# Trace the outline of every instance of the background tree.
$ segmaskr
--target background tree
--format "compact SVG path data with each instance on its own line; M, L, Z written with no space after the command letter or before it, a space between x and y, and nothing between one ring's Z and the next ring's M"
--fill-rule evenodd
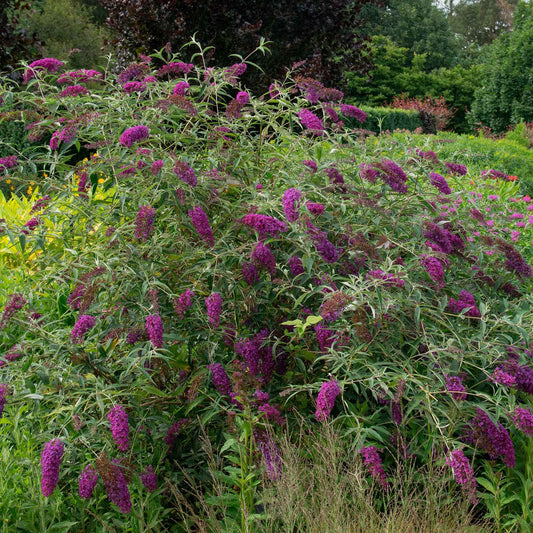
M390 0L386 6L369 5L362 8L365 21L361 31L369 35L383 35L388 37L399 46L408 49L408 58L411 62L416 55L426 54L424 70L428 71L442 67L450 67L456 64L459 47L454 35L450 28L445 12L438 8L432 0L419 0L415 2L408 0Z
M91 11L82 3L78 0L44 0L35 5L39 8L34 10L25 22L26 26L37 35L44 45L44 51L47 56L58 58L64 61L68 60L71 67L76 68L92 68L98 65L104 53L102 49L107 33L104 28L92 22Z
M11 71L21 59L25 59L38 56L38 41L36 36L26 28L20 25L20 19L23 14L31 10L31 2L22 0L4 0L0 5L0 27L3 29L0 32L0 70L7 70Z
M517 124L520 120L533 121L533 4L522 2L517 5L514 16L514 28L512 32L501 35L487 50L484 65L483 83L476 92L473 108L473 117L476 122L480 122L498 132L503 131L510 125Z
M449 19L452 30L463 38L467 46L481 46L492 43L500 34L511 31L513 22L513 12L519 0L463 0L455 5Z
M305 60L304 73L332 85L339 83L342 78L342 72L347 69L364 71L370 64L363 59L361 52L365 45L362 36L357 33L361 22L360 16L362 6L369 4L384 4L385 0L323 0L310 2L306 0L207 0L203 2L193 2L174 0L102 0L102 5L110 12L106 23L116 33L118 46L132 57L137 53L149 53L164 46L168 41L175 49L190 41L193 33L203 46L213 46L212 58L216 64L227 64L236 60L229 58L231 54L246 55L256 48L262 37L272 42L270 48L272 53L263 58L254 58L264 70L265 74L261 76L248 72L246 82L250 85L266 87L270 81L283 75L283 67L290 67L293 63Z

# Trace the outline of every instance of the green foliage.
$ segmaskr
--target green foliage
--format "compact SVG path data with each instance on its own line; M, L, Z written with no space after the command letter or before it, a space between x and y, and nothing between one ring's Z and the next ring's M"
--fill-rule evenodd
M497 0L462 0L454 6L452 14L449 18L451 29L462 37L467 46L481 46L491 44L499 35L513 30L512 18L513 10L520 0L507 0L503 1Z
M26 22L30 31L35 33L44 44L44 54L48 57L54 57L67 62L73 68L94 68L99 64L104 53L103 48L104 40L109 34L92 22L90 12L79 0L44 0L39 9L33 12Z
M354 128L363 127L368 130L378 133L389 131L391 132L398 129L413 131L422 127L422 123L419 113L411 110L397 109L386 107L376 107L362 106L359 108L367 114L367 119L362 126L355 119L345 118L345 126Z
M392 40L398 47L407 49L408 66L411 66L417 55L424 55L426 59L423 67L426 72L439 68L449 68L455 65L459 48L453 33L449 26L448 20L443 12L435 6L433 0L419 0L415 2L408 0L389 0L386 6L369 6L364 8L364 21L362 27L363 32L370 36L377 35L385 36Z
M489 127L496 132L503 132L511 125L515 125L522 120L527 121L533 120L533 91L531 81L533 73L533 5L522 2L517 6L514 16L514 29L511 33L503 34L488 48L483 71L483 81L475 94L475 100L472 107L473 121Z
M424 67L427 59L426 54L415 56L411 65L408 60L408 49L396 46L390 38L383 36L373 36L370 49L375 66L367 77L351 72L346 74L348 85L347 95L357 101L373 106L391 103L395 96L402 94L412 98L435 97L444 96L448 107L456 110L449 127L458 132L467 132L472 127L468 121L468 111L472 104L475 91L478 87L481 79L481 68L478 64L467 68L459 65L452 68L442 68L427 72Z

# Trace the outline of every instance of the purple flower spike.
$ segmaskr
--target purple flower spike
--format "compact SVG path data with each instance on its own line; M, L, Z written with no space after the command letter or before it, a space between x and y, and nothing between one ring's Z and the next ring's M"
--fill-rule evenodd
M303 126L312 133L318 136L323 136L324 126L320 118L310 111L306 109L302 109L298 114L298 116Z
M98 474L89 463L83 470L80 476L79 481L79 494L82 499L90 499L94 491L98 478Z
M196 187L197 183L197 177L193 169L186 163L182 161L179 161L175 163L173 171L180 179L192 187Z
M127 514L131 511L132 504L130 495L126 480L123 473L121 465L118 461L114 460L110 465L110 469L103 478L103 480L107 495L109 500L117 505L122 513Z
M341 389L336 379L323 383L317 398L317 406L315 414L317 421L322 422L327 421L334 406L336 398L341 393Z
M352 105L346 104L341 104L341 113L347 116L353 117L361 123L365 122L367 118L367 114L360 109Z
M473 469L462 450L456 449L450 453L450 456L446 458L446 464L452 468L456 482L468 490L475 494L477 484L475 478Z
M140 476L142 482L147 491L151 493L157 490L157 480L156 475L153 469L152 465L148 465L144 471Z
M120 405L115 405L108 414L107 417L109 421L114 442L121 451L128 451L130 446L129 437L129 429L128 416L124 408Z
M222 395L230 396L232 391L232 387L226 372L222 364L220 363L214 363L209 365L209 369L210 369L213 375L212 380L215 387Z
M2 416L3 412L7 399L8 394L9 396L9 389L6 383L0 383L0 419Z
M139 208L136 219L135 224L135 237L143 242L147 240L149 236L153 226L155 213L155 209L148 205L144 205Z
M214 246L214 239L211 227L208 218L206 214L201 207L197 206L192 209L188 211L189 216L191 219L193 225L198 233L204 241L208 246Z
M151 342L154 347L159 349L163 347L163 323L161 318L158 314L149 315L146 319L146 330L148 334L149 338Z
M192 300L194 296L194 292L188 289L178 297L173 300L174 309L176 313L180 319L184 317L186 311L190 308L192 304Z
M50 497L52 494L58 482L59 474L59 468L61 463L64 450L63 445L59 439L53 439L45 444L41 456L42 475L41 478L41 488L42 494L46 497Z
M125 130L120 137L119 141L123 146L127 147L131 147L135 143L145 139L149 137L149 128L143 125L138 125Z
M297 255L290 257L289 262L289 267L291 271L292 276L295 277L299 275L304 273L304 269L302 261Z
M84 336L88 331L94 327L96 320L94 316L88 315L82 315L77 321L74 326L71 333L70 337L71 341L75 344L79 344L83 342Z
M290 188L285 191L283 197L282 202L285 215L287 221L292 222L298 220L299 215L298 202L302 195L302 192L299 190L294 188Z
M382 465L382 461L376 448L372 446L361 448L360 452L363 457L364 464L372 477L384 488L388 489L389 485Z
M214 292L205 300L208 318L211 325L214 328L218 327L220 323L220 316L222 309L222 298L219 292Z

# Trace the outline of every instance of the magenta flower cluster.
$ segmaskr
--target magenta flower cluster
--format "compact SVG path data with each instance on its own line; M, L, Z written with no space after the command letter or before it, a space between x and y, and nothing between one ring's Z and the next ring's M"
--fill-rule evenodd
M200 236L208 246L214 246L214 239L211 227L208 218L206 214L200 206L197 206L187 212L189 216L193 225Z
M173 94L178 96L182 96L182 97L188 94L190 88L190 84L188 82L184 81L180 81L174 86L173 90Z
M113 460L113 462L110 466L110 470L103 478L104 486L109 500L113 503L117 505L122 513L127 514L130 512L132 507L130 494L124 474L121 465L117 460Z
M95 70L82 69L78 70L66 72L60 75L57 81L58 84L69 84L75 82L82 83L86 83L90 81L100 80L102 78L102 74Z
M276 272L276 260L269 246L260 241L256 245L251 253L251 258L257 268L263 269L267 270L272 277Z
M120 144L126 147L131 147L135 143L143 140L149 137L149 128L143 125L139 125L127 129L122 133L119 140Z
M369 473L382 487L387 489L389 488L389 484L386 478L386 475L382 465L382 461L380 456L376 448L372 446L367 447L362 447L360 452L363 457L363 462Z
M441 175L433 172L429 174L429 178L432 185L437 188L438 191L443 194L451 194L451 189L448 183L445 178Z
M18 164L18 160L17 156L8 156L0 158L0 172L2 172L8 169L16 167Z
M174 305L174 309L176 313L180 319L184 317L186 311L190 308L192 304L192 300L194 296L194 292L188 288L184 293L182 293L179 297L174 299L173 303Z
M533 414L529 408L517 407L510 417L515 426L529 436L533 437Z
M135 238L136 238L143 242L147 240L149 236L153 226L155 213L155 209L148 205L142 205L139 209L136 217L135 226Z
M374 167L378 168L378 174L390 187L393 190L400 193L408 193L407 180L407 176L400 166L391 160L383 158L381 162L374 163Z
M36 73L40 71L53 72L57 72L60 67L64 65L63 62L54 58L44 58L31 62L28 67L23 76L23 81L26 82L35 77Z
M157 314L153 314L146 317L146 330L151 343L153 347L159 349L163 347L163 323L161 317Z
M211 370L213 376L212 380L215 387L221 394L229 397L232 392L232 387L229 379L223 365L220 363L214 363L209 365L209 369Z
M478 407L476 410L476 415L472 418L464 429L463 436L464 442L475 446L488 454L491 460L501 459L507 467L512 468L515 466L515 454L514 447L508 432L501 424L495 424L491 419L487 413Z
M299 119L304 127L315 135L319 136L323 135L324 126L320 118L310 111L306 109L302 109L298 114Z
M192 187L196 187L197 183L197 177L193 169L186 163L182 161L177 161L174 166L173 171L180 179Z
M466 166L461 164L451 163L446 162L445 165L449 172L455 175L459 175L462 176L466 175L468 171Z
M96 320L94 316L88 315L83 315L78 318L72 330L70 337L71 342L75 344L79 344L83 342L85 334L91 329L95 326Z
M277 237L279 233L287 231L287 227L285 223L271 216L253 213L250 213L239 220L240 223L256 230L261 238L269 236L273 237Z
M325 210L325 206L322 204L311 202L309 201L305 203L308 210L311 214L315 216L319 216L323 214Z
M304 269L302 261L299 257L295 255L296 256L291 256L289 259L289 267L291 271L292 276L295 277L303 273L304 273Z
M367 114L363 111L357 107L352 105L346 104L341 104L340 112L346 116L353 117L361 123L365 122L367 118Z
M376 270L372 270L367 273L367 279L373 279L382 281L381 285L385 287L403 287L406 281L392 274L387 273L379 269Z
M286 218L288 222L293 222L297 220L299 216L299 207L298 203L303 193L299 190L294 188L290 188L285 191L282 199L282 203L284 212Z
M147 491L151 493L157 490L157 478L152 466L153 465L148 465L145 469L140 475L141 480L143 484Z
M9 300L3 312L2 316L0 320L0 330L4 329L8 323L15 315L27 302L25 298L19 293L15 293L9 296Z
M98 480L98 473L92 467L89 463L83 470L80 476L78 484L78 488L79 494L82 499L89 499L91 498Z
M422 264L433 281L435 281L438 287L443 288L444 286L444 273L443 266L442 262L438 258L426 255L422 255L420 259L421 263Z
M464 453L460 448L452 451L446 459L446 464L452 468L456 482L461 485L470 492L475 493L477 485L473 469Z
M466 389L464 385L460 376L451 376L444 374L445 379L447 391L451 393L451 395L454 399L458 401L462 401L466 399L467 395Z
M315 415L316 420L320 422L324 422L328 420L335 403L336 398L341 393L341 388L336 380L333 379L322 384L317 399L317 405Z
M65 448L59 439L53 439L45 444L41 454L41 464L42 468L41 483L41 492L46 498L51 496L58 482L59 476L59 470Z
M79 85L73 85L65 87L58 95L60 97L70 97L85 96L89 94L89 92L87 88L83 86Z
M0 418L2 417L4 408L7 401L7 397L9 394L9 389L6 383L0 383Z
M139 93L145 92L147 88L146 83L139 81L127 81L122 87L123 91L128 94Z
M107 415L109 421L113 439L119 450L124 451L128 451L130 446L129 437L129 427L128 416L124 408L120 405L115 405Z
M465 315L472 318L480 318L481 314L477 306L473 295L466 290L462 290L459 295L459 297L457 300L453 298L449 298L448 302L448 306L449 310L453 313L460 314L463 310L467 310L466 311Z
M215 328L220 325L220 317L222 310L222 298L220 293L214 292L205 300L208 319L212 327Z

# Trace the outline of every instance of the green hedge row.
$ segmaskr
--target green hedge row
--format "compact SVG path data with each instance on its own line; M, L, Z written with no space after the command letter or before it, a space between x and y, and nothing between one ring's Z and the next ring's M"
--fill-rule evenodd
M346 117L344 121L347 128L363 128L374 132L378 134L387 130L392 131L399 129L413 131L423 126L418 112L410 110L396 109L384 107L357 106L367 114L367 120L361 125L355 118Z

